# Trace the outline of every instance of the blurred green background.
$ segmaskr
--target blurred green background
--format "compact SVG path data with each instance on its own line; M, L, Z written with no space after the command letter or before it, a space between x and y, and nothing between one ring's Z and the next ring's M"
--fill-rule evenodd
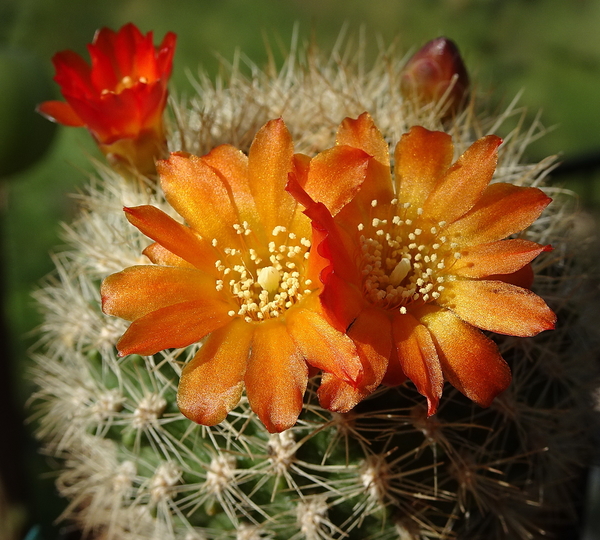
M66 537L63 529L51 525L65 504L55 496L48 458L39 457L29 427L20 429L29 412L23 406L33 390L27 380L27 349L35 342L30 332L41 322L29 293L53 267L48 253L60 244L60 221L71 221L77 206L69 195L85 185L90 156L100 157L86 130L54 126L32 112L36 102L59 97L57 86L52 83L51 55L60 50L71 49L84 55L96 29L105 25L116 29L131 20L145 32L153 29L157 42L171 29L179 35L172 86L180 95L192 91L187 75L200 67L215 75L218 68L217 54L230 60L238 47L259 66L266 61L265 36L275 48L288 45L296 22L304 40L314 36L321 49L331 48L345 23L352 35L364 27L370 59L374 57L380 44L398 43L400 50L412 50L440 34L456 40L479 90L490 94L499 109L523 88L521 103L527 106L532 119L540 109L544 126L555 128L529 148L530 161L560 152L565 161L582 165L575 172L557 177L555 182L579 191L582 205L596 210L600 203L600 107L598 98L600 85L600 2L595 0L317 0L109 0L0 0L0 203L3 298L6 331L0 375L0 433L2 452L8 494L21 509L22 532L34 524L42 525L36 538L52 539Z

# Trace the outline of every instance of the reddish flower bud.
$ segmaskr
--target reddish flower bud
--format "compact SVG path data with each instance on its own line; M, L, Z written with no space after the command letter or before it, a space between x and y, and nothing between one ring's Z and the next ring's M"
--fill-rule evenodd
M404 69L401 80L401 89L405 97L415 100L420 104L434 103L445 97L445 109L444 118L450 117L458 113L466 102L468 96L469 80L465 66L455 43L444 37L439 37L427 43L409 60Z
M176 36L169 31L158 48L154 47L152 32L143 35L137 27L131 23L124 26L117 32L104 28L98 31L88 48L91 58L91 67L82 57L71 51L58 52L53 58L56 74L55 78L66 101L46 101L38 106L38 111L51 120L69 126L85 126L93 136L102 151L113 164L130 166L144 174L155 174L155 159L163 157L167 150L162 117L167 98L167 85L171 72Z

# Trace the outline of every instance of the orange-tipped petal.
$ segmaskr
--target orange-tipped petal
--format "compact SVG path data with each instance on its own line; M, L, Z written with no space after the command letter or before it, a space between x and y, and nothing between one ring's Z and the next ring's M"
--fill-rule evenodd
M145 248L142 252L145 256L149 258L151 262L158 265L178 267L195 268L192 264L179 257L168 250L158 243L154 242Z
M212 150L201 159L212 168L215 173L221 178L229 190L241 222L246 221L252 230L257 232L261 228L259 216L250 186L248 172L248 158L243 152L231 145L220 145Z
M425 306L416 313L418 319L429 329L435 343L444 376L452 385L474 402L483 407L488 407L496 396L507 388L511 380L510 368L500 355L494 342L485 336L478 330L460 319L447 310Z
M304 188L311 198L325 204L334 217L356 194L365 180L367 168L370 160L369 155L360 149L349 146L338 146L324 151L311 160L307 181Z
M467 322L480 328L502 334L526 337L535 335L542 331L555 328L556 316L548 307L542 299L530 291L501 281L475 280L457 280L445 283L445 288L438 300L439 304L454 311L457 315Z
M134 321L118 342L117 347L120 356L125 356L130 354L151 355L165 349L185 347L200 340L208 334L228 323L232 318L227 314L229 305L224 302L210 298L171 305L152 312Z
M226 187L220 177L199 157L182 153L172 153L168 160L160 160L156 164L165 196L167 200L176 211L184 218L188 225L196 231L207 241L217 240L220 245L235 247L240 243L233 225L239 222L238 216ZM218 212L210 210L218 208Z
M321 406L335 412L347 412L366 397L376 390L381 383L385 374L392 348L391 323L388 317L382 310L368 306L361 312L348 331L348 336L355 342L362 364L362 372L356 384L350 384L334 376L324 374L318 391L318 395Z
M480 198L491 180L495 170L498 156L497 149L502 142L500 138L494 135L489 135L474 142L459 158L439 181L423 205L424 213L437 221L445 221L450 224L462 216L471 209Z
M251 408L258 416L269 432L274 433L284 431L295 424L301 411L308 378L308 369L300 351L288 333L284 324L276 320L268 320L257 325L253 339L250 357L245 377L247 395Z
M552 200L540 190L536 188L521 187L506 183L496 183L490 185L484 192L481 198L468 213L447 228L446 234L453 237L457 243L464 245L468 244L473 245L487 243L503 239L510 235L523 230L536 220L545 208Z
M450 166L453 158L453 147L451 135L437 131L431 131L419 126L413 126L408 133L403 134L395 150L395 173L396 191L401 202L410 202L413 207L417 208L422 207L425 201L432 191L436 184Z
M157 242L177 256L182 258L199 269L211 275L217 275L214 265L216 258L214 250L210 244L197 236L190 228L176 221L158 208L148 205L134 207L124 209L128 220L144 234Z
M66 126L75 127L83 127L85 124L69 104L65 102L57 101L45 101L37 106L36 111L48 119Z
M418 392L427 398L429 416L436 412L443 389L444 380L440 363L436 350L435 345L427 328L421 324L410 313L402 314L397 313L393 319L392 324L393 337L397 353L397 359L403 372L415 385Z
M393 196L391 181L389 153L388 145L369 114L365 112L356 119L347 118L343 120L338 130L336 138L336 145L346 145L363 150L367 154L372 157L367 169L367 178L356 198L356 202L359 208L364 204L369 205L372 200L383 202L389 201Z
M286 317L286 324L288 331L309 364L322 370L333 374L339 378L354 383L358 378L363 368L355 345L347 335L335 329L318 313L312 309L297 308L289 311Z
M227 325L213 332L190 362L184 366L178 388L177 399L179 410L189 419L201 425L215 425L224 420L229 411L238 404L243 388L243 381L250 350L254 327L241 319L235 319Z
M195 269L160 266L146 265L130 267L120 272L108 276L103 282L101 287L102 307L104 313L132 321L164 307L184 302L211 298L215 302L218 297L215 287L215 279Z
M257 209L261 217L266 231L270 233L276 226L288 226L294 212L296 204L294 200L285 189L288 181L288 176L293 170L293 144L290 134L282 119L277 119L269 122L258 132L250 148L248 156L248 171L251 190L253 194Z
M531 263L524 266L524 267L517 271L509 274L497 274L486 276L486 280L497 280L523 288L530 290L534 282L535 276Z
M451 269L451 273L458 276L472 278L480 278L497 274L511 274L519 270L529 263L541 253L553 249L548 245L544 246L524 239L509 239L465 248L461 250L461 258L454 263Z

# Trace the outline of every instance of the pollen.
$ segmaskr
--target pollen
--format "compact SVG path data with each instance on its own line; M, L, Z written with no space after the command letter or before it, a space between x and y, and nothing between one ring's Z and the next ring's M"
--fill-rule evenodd
M270 236L265 243L259 242L247 222L233 225L240 245L223 247L213 244L219 253L215 266L217 271L223 275L215 280L215 289L238 306L228 311L230 317L242 316L246 322L257 322L279 317L288 309L314 290L311 280L304 278L306 261L310 253L311 243L309 239L302 237L280 225L273 228Z
M360 247L360 267L363 278L363 286L367 299L375 305L405 314L411 305L420 305L438 300L444 288L442 283L449 280L448 274L452 266L462 255L456 249L458 245L442 233L447 223L432 221L421 208L411 207L410 203L402 202L395 199L389 204L385 204L380 201L376 204L371 203L372 210L370 220L359 225L357 234Z

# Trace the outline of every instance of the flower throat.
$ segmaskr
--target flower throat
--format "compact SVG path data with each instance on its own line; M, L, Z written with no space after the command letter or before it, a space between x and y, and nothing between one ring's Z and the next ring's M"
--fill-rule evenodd
M454 262L461 257L457 244L450 241L444 234L446 222L442 221L438 222L422 218L423 208L411 208L411 203L402 203L394 198L389 204L379 205L377 200L371 201L370 222L358 224L363 285L367 299L373 304L388 309L406 313L408 305L421 304L437 300L444 289L444 283L453 279L448 273Z
M241 248L220 247L213 238L212 245L220 251L221 257L214 265L223 277L215 282L217 291L222 291L229 288L233 297L239 308L228 312L229 316L242 316L247 322L260 321L281 316L284 312L302 299L304 295L312 292L312 281L304 277L304 264L309 255L310 241L304 237L300 238L282 226L276 226L271 233L271 238L266 249L256 237L247 222L232 225L241 240Z

